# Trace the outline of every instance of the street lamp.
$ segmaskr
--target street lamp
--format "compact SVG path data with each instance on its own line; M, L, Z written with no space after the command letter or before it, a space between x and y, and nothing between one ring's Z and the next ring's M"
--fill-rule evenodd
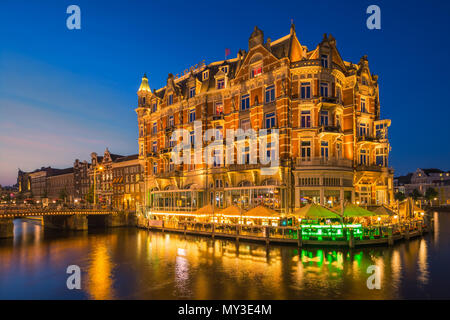
M94 198L94 206L96 206L96 172L99 171L103 171L103 167L101 166L99 166L98 169L95 167L94 168L94 190L93 194Z

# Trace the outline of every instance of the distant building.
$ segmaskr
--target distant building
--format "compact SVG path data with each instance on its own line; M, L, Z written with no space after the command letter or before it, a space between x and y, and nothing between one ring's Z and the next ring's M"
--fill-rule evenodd
M438 196L430 202L434 205L450 205L450 171L445 171L434 168L424 169L419 167L414 173L410 173L405 176L401 176L394 178L394 187L396 191L404 193L407 196L412 194L415 189L421 194L425 195L427 188L433 188L438 192Z
M91 153L91 165L88 171L89 172L90 184L93 187L97 203L109 206L112 206L113 198L113 189L112 185L113 177L113 172L112 168L113 162L118 158L124 157L121 155L113 154L109 152L107 147L103 156L98 156L96 152Z
M138 154L128 156L116 159L113 164L113 206L118 209L123 210L134 210L139 207L143 199L144 183L143 174L144 170L139 161Z
M76 159L74 163L74 201L78 201L83 202L86 198L90 190L90 186L89 173L90 164L86 161L81 161Z
M14 202L18 192L18 184L11 186L1 186L0 184L0 203L3 203Z
M47 197L50 203L65 198L65 202L73 204L84 203L95 196L97 204L109 206L122 210L134 210L140 206L143 200L143 168L139 160L138 154L126 156L110 153L107 148L102 156L98 156L95 152L91 153L91 162L75 160L73 167L62 169L57 169L49 167L44 167L30 172L18 171L17 186L19 192L24 200L33 200L38 202Z
M75 194L74 193L74 170L72 166L71 168L61 169L53 169L50 175L46 178L47 190L47 197L49 201L53 201L62 200L69 203L73 203Z
M19 169L18 176L18 184L19 192L24 196L25 200L41 201L42 199L47 198L51 201L62 200L64 197L66 202L72 202L74 198L74 190L73 167L64 169L57 169L50 167L42 167L31 172L24 172Z
M110 206L122 210L134 210L139 205L143 198L143 168L140 163L137 154L128 156L124 156L110 153L108 149L106 149L103 156L99 156L95 153L91 153L91 165L88 170L90 179L90 185L95 187L95 193L99 204Z

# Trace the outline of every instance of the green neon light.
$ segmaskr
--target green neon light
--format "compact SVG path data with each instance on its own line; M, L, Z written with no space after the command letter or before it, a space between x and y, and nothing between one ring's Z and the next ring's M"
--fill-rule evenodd
M331 237L331 240L336 240L337 237L341 239L344 235L344 227L347 232L347 238L349 238L352 229L354 237L360 239L363 235L363 229L361 224L334 225L318 225L306 224L302 226L302 234L307 240L311 237L317 237L317 240L323 240L323 237Z

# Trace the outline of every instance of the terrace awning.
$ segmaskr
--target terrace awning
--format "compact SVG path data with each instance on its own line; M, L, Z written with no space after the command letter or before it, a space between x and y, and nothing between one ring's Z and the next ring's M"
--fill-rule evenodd
M367 217L378 216L380 215L376 213L368 210L356 205L352 204L349 204L345 206L343 214L343 217Z
M368 206L367 209L368 210L374 213L379 216L393 216L397 215L393 210L388 207L384 205L380 205L382 206Z
M338 214L318 204L312 203L305 206L294 212L294 216L305 219L337 218L341 218Z
M258 206L246 212L244 215L247 218L252 218L256 219L261 218L269 218L279 219L280 215L279 213L270 208L261 205Z
M244 215L245 210L242 210L238 207L234 205L233 205L219 211L219 214L225 215L229 215L236 216L241 215L241 211Z
M425 211L419 207L414 204L412 199L408 199L403 202L399 204L399 211L404 214L408 216L412 213L424 213Z
M202 215L211 215L218 212L218 209L213 207L211 204L209 204L200 208L194 212L195 214Z

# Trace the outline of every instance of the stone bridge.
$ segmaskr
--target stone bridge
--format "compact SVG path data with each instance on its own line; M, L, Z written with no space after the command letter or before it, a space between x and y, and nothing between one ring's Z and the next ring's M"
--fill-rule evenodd
M13 220L17 218L38 217L42 217L44 227L69 230L87 230L89 226L98 226L113 227L126 226L135 224L135 213L108 209L72 209L28 208L0 208L0 238L6 238L13 237L14 233L14 227Z

